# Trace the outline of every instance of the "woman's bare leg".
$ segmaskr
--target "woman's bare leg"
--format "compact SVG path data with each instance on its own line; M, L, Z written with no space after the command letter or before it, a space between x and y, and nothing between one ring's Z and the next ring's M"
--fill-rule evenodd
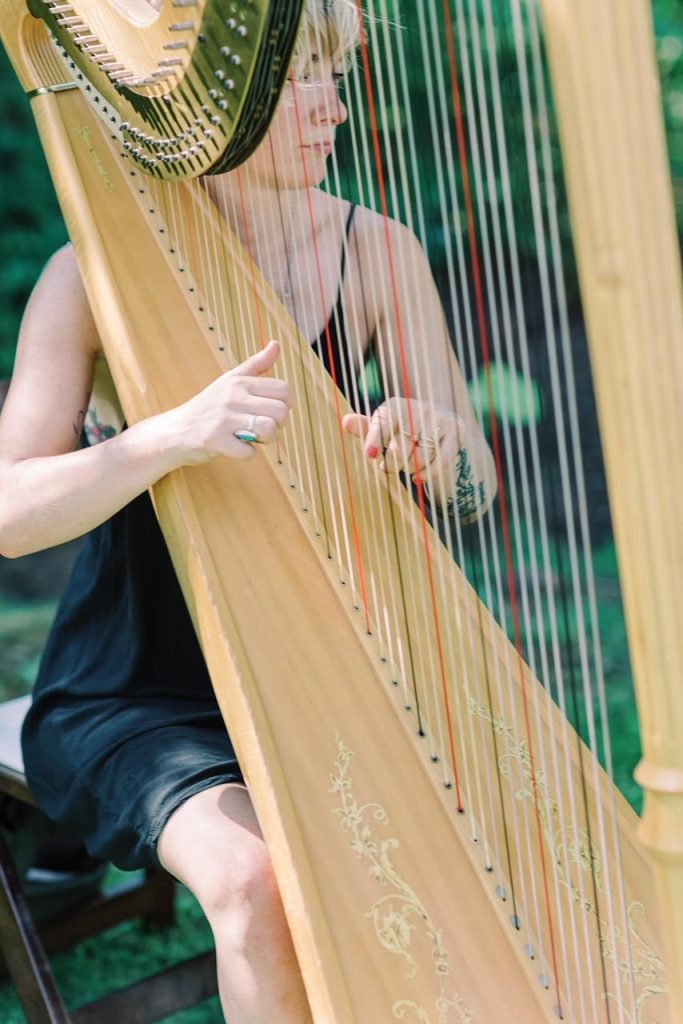
M311 1024L312 1020L270 860L247 791L241 786L219 785L189 798L171 817L160 835L157 850L162 865L195 895L211 926L216 944L219 990L223 1011L230 1024Z

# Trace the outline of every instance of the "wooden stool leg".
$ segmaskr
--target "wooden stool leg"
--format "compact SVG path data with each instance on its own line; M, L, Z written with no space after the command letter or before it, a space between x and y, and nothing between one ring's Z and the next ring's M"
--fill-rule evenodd
M57 988L45 951L33 925L20 880L3 836L0 831L0 947L29 1024L70 1024L70 1019Z
M169 927L175 923L176 916L175 909L175 894L176 882L167 872L159 868L147 868L145 872L145 887L148 892L148 902L143 916L146 927L163 928Z

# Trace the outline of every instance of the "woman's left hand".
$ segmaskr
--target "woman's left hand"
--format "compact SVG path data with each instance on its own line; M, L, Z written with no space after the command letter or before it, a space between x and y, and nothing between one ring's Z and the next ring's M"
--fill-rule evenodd
M402 397L392 397L379 406L371 416L356 413L345 415L341 423L347 432L363 440L365 453L370 458L376 458L383 453L380 469L386 472L404 472L414 478L418 476L424 483L434 479L443 468L454 465L464 444L466 430L464 420L449 409L436 408L424 401Z

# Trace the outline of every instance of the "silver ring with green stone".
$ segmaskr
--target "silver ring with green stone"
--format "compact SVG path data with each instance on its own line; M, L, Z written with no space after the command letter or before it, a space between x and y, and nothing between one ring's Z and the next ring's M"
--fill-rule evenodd
M253 431L245 429L239 429L234 432L234 437L241 441L251 444L255 444L259 443L258 435Z

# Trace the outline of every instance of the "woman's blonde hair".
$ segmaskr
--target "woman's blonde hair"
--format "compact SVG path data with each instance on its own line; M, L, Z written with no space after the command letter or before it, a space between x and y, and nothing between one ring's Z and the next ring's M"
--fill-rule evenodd
M336 61L343 61L351 54L358 44L360 36L360 22L356 0L307 0L304 11L300 33L295 56L295 64L302 60L306 61L306 52L321 50Z

